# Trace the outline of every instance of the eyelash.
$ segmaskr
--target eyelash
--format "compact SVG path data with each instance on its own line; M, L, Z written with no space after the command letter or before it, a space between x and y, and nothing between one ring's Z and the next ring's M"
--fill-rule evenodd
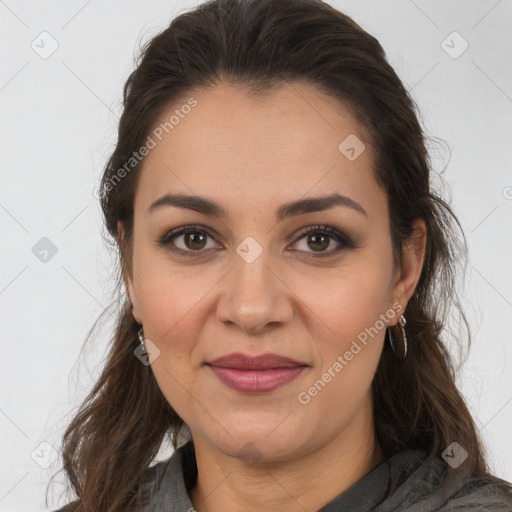
M309 253L306 251L299 251L308 254L307 258L323 258L330 257L340 252L345 249L353 249L357 247L355 243L346 235L340 232L336 229L326 225L314 225L305 230L301 231L299 236L295 239L295 243L301 240L311 233L326 235L340 244L338 248L329 252ZM214 239L213 235L206 229L201 226L194 225L183 226L167 233L157 242L159 246L171 251L179 255L187 257L195 257L205 250L200 249L196 251L190 250L184 250L176 247L172 248L169 247L174 239L184 234L199 233L205 234Z

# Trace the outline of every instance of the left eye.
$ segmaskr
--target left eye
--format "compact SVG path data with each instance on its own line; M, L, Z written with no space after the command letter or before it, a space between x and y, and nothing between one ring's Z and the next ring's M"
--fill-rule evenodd
M305 240L308 247L315 249L307 257L323 257L330 256L341 251L345 248L351 248L355 246L348 237L337 230L328 226L316 226L309 228L301 234L295 243L296 244L302 240ZM333 240L338 244L337 247L329 251L324 250L332 245L331 242ZM306 251L301 251L308 253L307 249Z
M337 230L328 226L314 226L301 233L294 243L294 245L298 244L301 240L306 240L306 244L314 251L299 250L299 252L311 253L307 257L325 257L339 252L345 248L351 248L355 246L348 237ZM167 233L157 244L175 253L185 256L196 256L205 249L215 248L215 242L211 248L206 247L207 237L213 238L213 236L199 226L184 226ZM330 247L333 240L339 245L336 248L329 251L325 250ZM181 248L175 241L181 239Z

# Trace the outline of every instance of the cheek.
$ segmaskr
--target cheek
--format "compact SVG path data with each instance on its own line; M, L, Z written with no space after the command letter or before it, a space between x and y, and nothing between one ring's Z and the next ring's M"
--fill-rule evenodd
M325 400L334 400L336 393L341 393L336 400L345 404L356 404L367 391L378 365L388 321L393 319L395 312L390 307L390 275L392 267L391 262L381 260L377 261L371 257L361 257L354 265L346 265L336 276L315 283L311 281L303 289L305 302L311 306L319 320L317 324L316 347L319 363L317 370L311 377L311 383L321 380L318 385L319 390L325 384L329 391L322 391ZM343 394L348 388L351 393Z
M203 301L218 279L212 272L199 272L191 266L181 268L176 264L172 263L165 253L146 247L141 247L134 262L135 274L137 279L135 283L139 306L147 334L152 336L156 344L162 344L164 349L170 342L176 349L194 338L194 330L200 327L197 316L202 309Z
M197 342L201 337L201 332L206 319L203 313L209 292L218 279L213 279L211 275L202 275L203 279L198 278L197 272L184 273L168 262L161 262L153 256L152 261L140 259L141 267L137 291L144 327L144 334L158 347L159 355L151 364L151 368L159 387L169 404L188 424L195 415L190 416L196 404L196 400L200 393L197 389L196 372L203 361L197 353Z
M367 403L372 382L379 362L384 340L386 324L381 315L385 315L387 305L383 294L370 287L364 289L365 293L354 285L353 289L347 286L344 291L353 290L352 294L345 294L341 291L332 295L328 308L320 309L322 318L329 326L328 330L322 328L322 335L318 335L316 346L318 365L300 390L301 394L298 398L309 418L322 418L322 428L330 432L336 432L354 418L363 404Z
M323 279L307 279L300 278L297 285L300 289L300 295L324 324L326 337L329 341L328 346L338 345L339 350L362 332L377 324L377 328L382 329L382 322L377 322L390 306L390 285L391 265L380 262L374 262L369 258L362 257L358 262L339 269L337 273L331 273Z

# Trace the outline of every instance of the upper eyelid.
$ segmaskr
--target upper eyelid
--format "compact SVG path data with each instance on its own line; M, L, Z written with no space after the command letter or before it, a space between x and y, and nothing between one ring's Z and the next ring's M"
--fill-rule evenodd
M217 234L214 230L201 225L184 225L165 232L163 236L159 237L162 239L180 236L189 232L197 231L206 233L213 238L218 237L222 238L222 236ZM337 234L341 236L347 237L344 232L334 227L326 225L319 225L317 224L304 227L297 230L287 239L292 239L293 237L302 236L312 231L325 231L330 232L333 236Z
M332 226L315 224L315 225L306 226L296 231L288 240L295 243L303 238L311 232L324 232L338 244L350 246L355 246L351 238L342 231ZM196 231L205 233L217 242L216 235L212 234L211 230L205 226L199 225L184 225L171 230L167 232L159 239L162 244L170 243L173 240L188 233ZM178 250L192 253L206 252L203 250L194 251L178 248ZM328 254L333 251L326 251L325 254ZM337 240L337 238L341 238L341 240Z

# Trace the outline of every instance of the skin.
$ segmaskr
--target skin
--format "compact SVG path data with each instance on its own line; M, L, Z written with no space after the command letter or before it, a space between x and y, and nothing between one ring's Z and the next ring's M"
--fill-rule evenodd
M151 150L144 161L135 199L132 267L124 277L136 321L144 327L145 336L161 351L150 367L164 396L190 428L196 449L199 479L189 495L198 512L253 511L315 511L328 503L385 459L374 435L371 384L383 348L385 326L306 404L299 403L298 394L308 390L350 347L353 340L395 304L405 309L420 277L426 238L424 222L415 220L413 240L403 247L403 265L397 268L393 261L386 193L377 185L372 170L373 152L358 123L341 104L309 85L296 83L283 86L264 99L251 97L239 86L223 84L193 92L198 105ZM270 352L290 357L310 365L295 380L271 392L251 396L227 387L203 363L234 351L254 355ZM285 202L337 193L348 196L363 207L367 215L340 205L323 211L307 213L276 222L275 211ZM170 205L146 214L149 205L166 193L194 194L211 198L229 210L229 217L223 220ZM157 241L174 228L195 223L213 233L200 244L178 235L173 245L196 254L192 257L176 255ZM350 236L358 246L333 252L340 244L331 238L328 246L302 236L302 229L324 223ZM348 160L337 147L349 134L355 134L367 147L355 161ZM250 264L235 251L248 235L256 240L263 252ZM164 112L159 121L168 120L176 105ZM396 314L386 325L394 325L400 316ZM332 254L325 257L307 257L317 253Z

